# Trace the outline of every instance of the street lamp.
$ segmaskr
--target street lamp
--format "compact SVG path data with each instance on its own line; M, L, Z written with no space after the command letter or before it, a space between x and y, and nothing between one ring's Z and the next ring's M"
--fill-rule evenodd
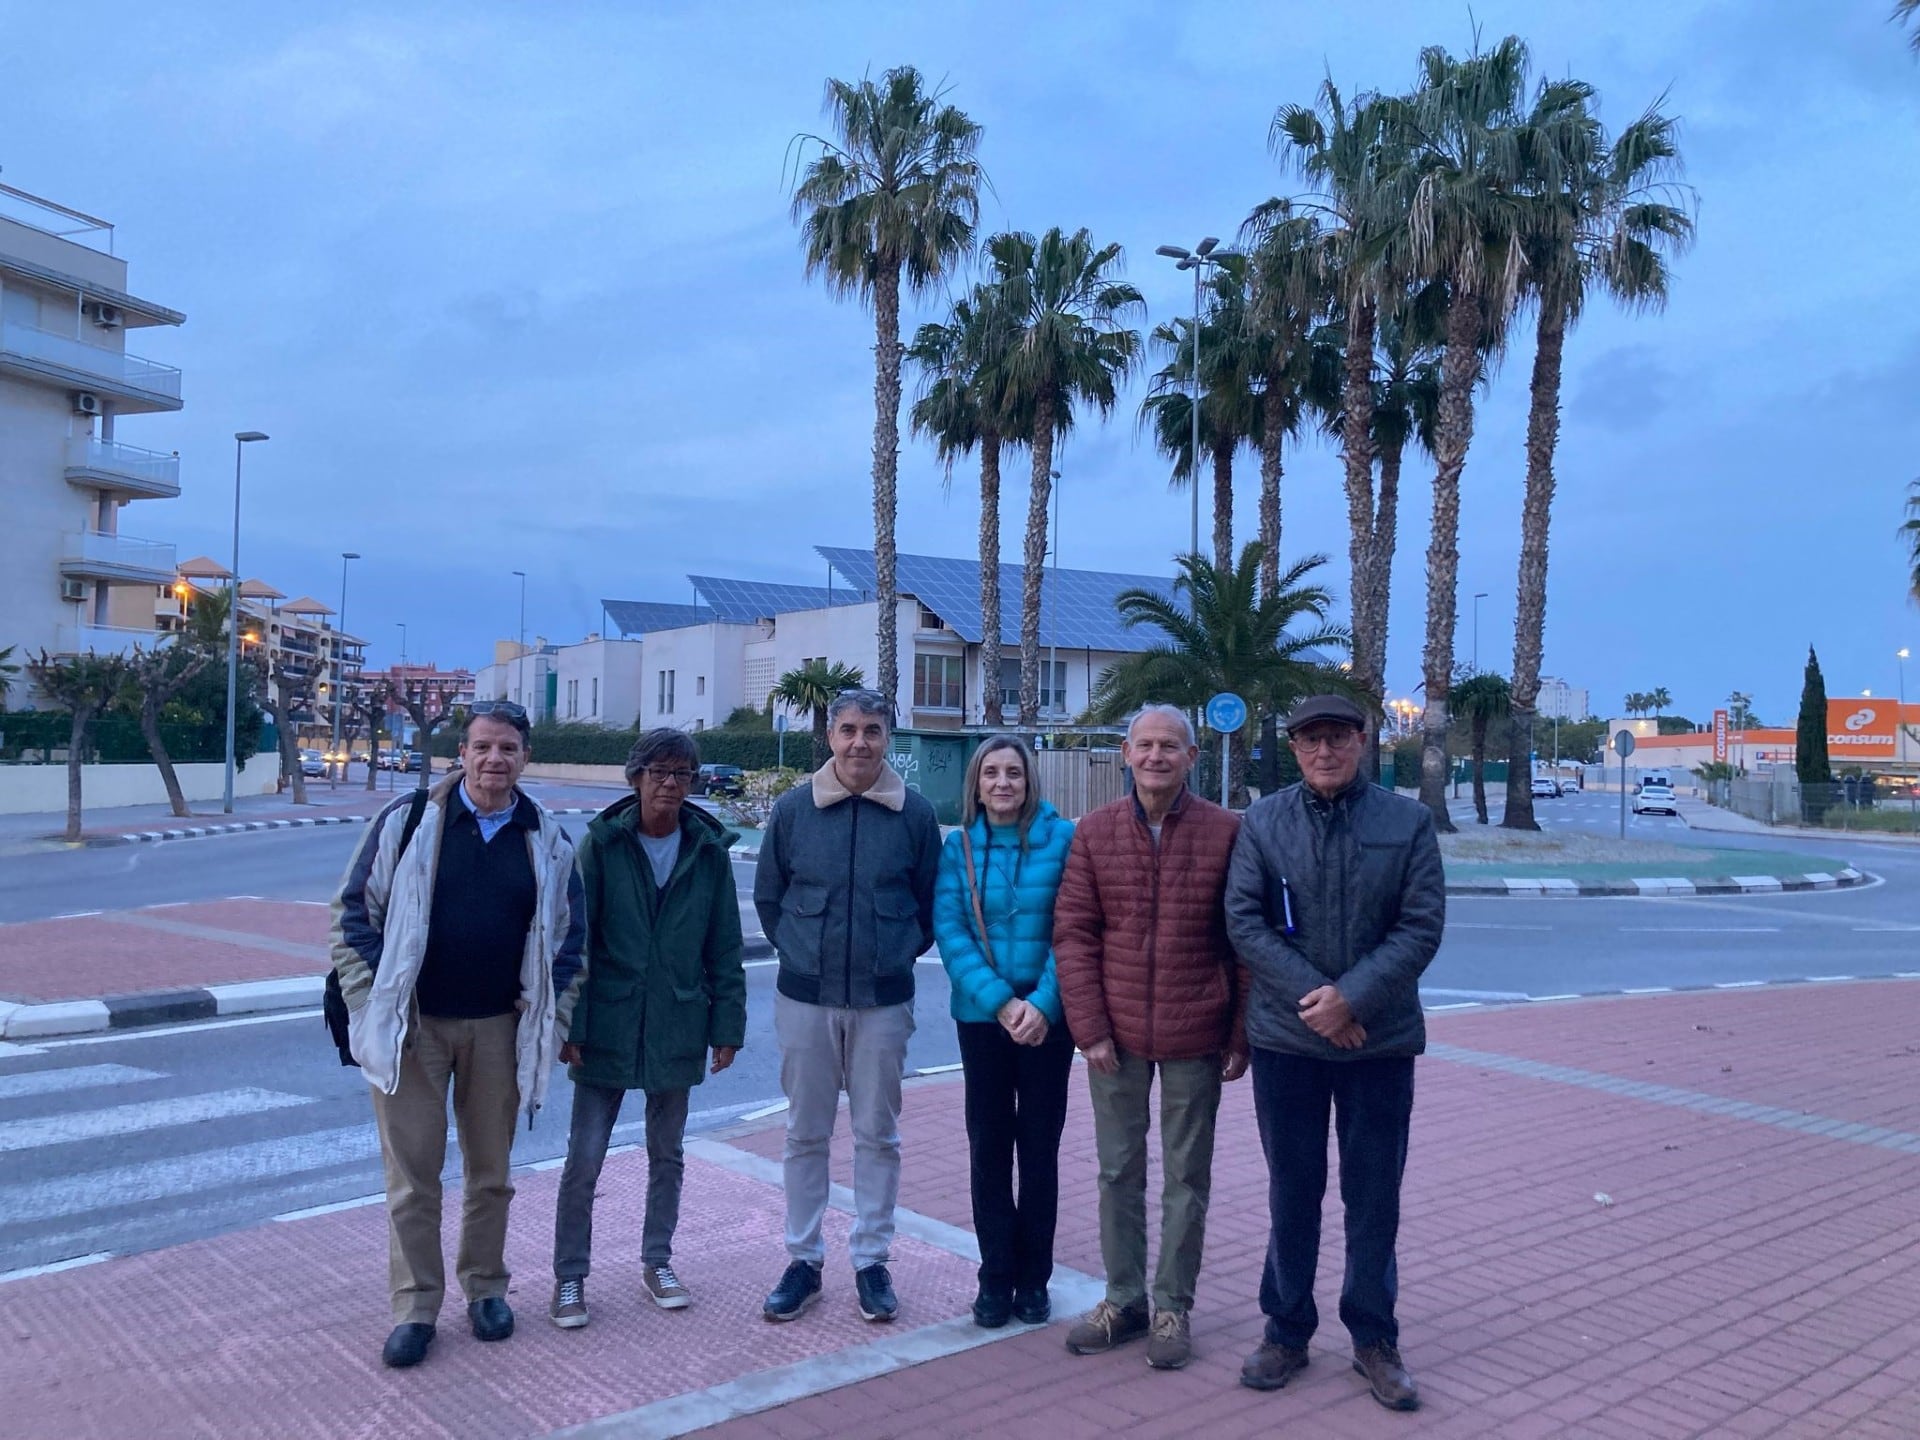
M524 688L525 622L525 610L527 577L525 571L513 570L512 574L520 579L520 608L519 612L518 649L515 658L515 668L516 674L515 697L517 703L525 704L525 698L522 692Z
M1899 683L1898 694L1899 710L1896 716L1896 731L1898 738L1898 760L1903 766L1906 760L1906 735L1904 669L1905 662L1910 656L1910 648L1902 647L1896 653L1896 658L1899 663Z
M1476 592L1473 596L1473 670L1476 676L1479 672L1478 657L1479 611L1479 602L1488 596L1488 592Z
M358 552L342 552L342 576L341 597L333 648L333 685L331 697L332 721L332 752L337 758L341 749L341 708L345 692L344 677L344 645L348 563L361 557ZM346 768L344 758L329 763L330 788L337 788L337 782Z
M233 560L229 582L228 649L223 800L223 813L233 814L235 767L235 712L237 701L237 677L239 632L240 538L240 514L242 459L244 444L268 440L269 436L259 431L244 431L235 433L236 449L233 536Z
M1051 606L1051 643L1047 689L1053 693L1054 726L1057 730L1061 718L1059 712L1064 708L1058 676L1058 640L1059 608L1058 583L1060 536L1060 490L1061 472L1053 469L1049 475L1054 484L1053 496L1054 506L1053 528Z
M400 663L403 668L407 665L407 622L394 622L401 631Z
M1162 245L1156 248L1156 254L1176 260L1178 270L1192 270L1194 275L1194 305L1191 338L1192 342L1192 437L1190 457L1190 479L1192 512L1190 554L1199 555L1200 419L1201 389L1200 366L1200 334L1204 273L1209 265L1217 268L1221 257L1212 257L1218 242L1217 237L1205 237L1190 251L1180 246Z

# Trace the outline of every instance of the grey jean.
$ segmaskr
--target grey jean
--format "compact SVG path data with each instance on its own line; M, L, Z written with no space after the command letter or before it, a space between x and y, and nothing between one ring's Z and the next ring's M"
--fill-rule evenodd
M589 1274L595 1192L626 1091L576 1082L567 1153L555 1213L554 1273L557 1279L583 1279ZM671 1263L672 1241L678 1218L684 1169L683 1138L688 1115L690 1091L684 1089L645 1093L645 1141L648 1158L648 1184L642 1231L642 1264L663 1267Z
M841 1090L847 1094L854 1145L853 1176L857 1215L848 1242L855 1269L888 1261L899 1185L900 1149L898 1127L906 1050L915 1025L911 1003L858 1009L813 1005L777 994L776 1031L782 1050L782 1087L788 1101L784 1164L787 1222L786 1244L791 1258L819 1265L825 1261L822 1223L830 1192L829 1154Z

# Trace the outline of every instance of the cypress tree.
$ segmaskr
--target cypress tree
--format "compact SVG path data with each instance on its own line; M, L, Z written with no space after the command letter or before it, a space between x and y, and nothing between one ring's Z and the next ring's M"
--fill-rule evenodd
M1802 784L1827 785L1832 781L1827 735L1827 694L1817 656L1810 645L1799 711L1796 740L1796 773Z

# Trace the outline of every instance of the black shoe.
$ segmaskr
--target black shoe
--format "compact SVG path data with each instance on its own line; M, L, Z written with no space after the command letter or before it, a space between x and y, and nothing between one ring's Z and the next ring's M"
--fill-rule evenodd
M796 1260L790 1263L780 1280L763 1304L763 1317L771 1321L791 1321L800 1317L818 1301L822 1288L820 1268L810 1263Z
M1047 1288L1043 1286L1032 1289L1015 1289L1012 1302L1012 1318L1024 1325L1046 1325L1051 1319L1050 1297Z
M402 1323L393 1328L383 1348L382 1359L385 1366L392 1368L411 1368L424 1360L436 1332L435 1325L420 1323Z
M1004 1327L1012 1317L1013 1311L1012 1296L1006 1292L992 1291L981 1288L972 1306L972 1315L975 1324L984 1329L996 1329Z
M876 1263L857 1270L855 1274L857 1296L860 1310L866 1320L877 1323L891 1322L897 1314L898 1305L887 1266L883 1263Z
M508 1339L514 1332L514 1315L506 1300L500 1297L490 1297L468 1304L468 1314L474 1337L484 1343Z

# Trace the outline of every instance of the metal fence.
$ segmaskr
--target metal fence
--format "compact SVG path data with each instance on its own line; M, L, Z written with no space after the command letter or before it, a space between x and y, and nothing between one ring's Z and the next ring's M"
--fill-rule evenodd
M1118 748L1112 749L1064 749L1039 751L1036 755L1036 777L1040 785L1040 793L1066 818L1077 819L1102 805L1120 798L1125 792L1125 771Z
M1920 833L1920 787L1906 781L1896 785L1850 779L1815 785L1802 784L1790 771L1776 771L1773 775L1714 782L1712 801L1747 817L1775 826L1802 826L1854 833Z

